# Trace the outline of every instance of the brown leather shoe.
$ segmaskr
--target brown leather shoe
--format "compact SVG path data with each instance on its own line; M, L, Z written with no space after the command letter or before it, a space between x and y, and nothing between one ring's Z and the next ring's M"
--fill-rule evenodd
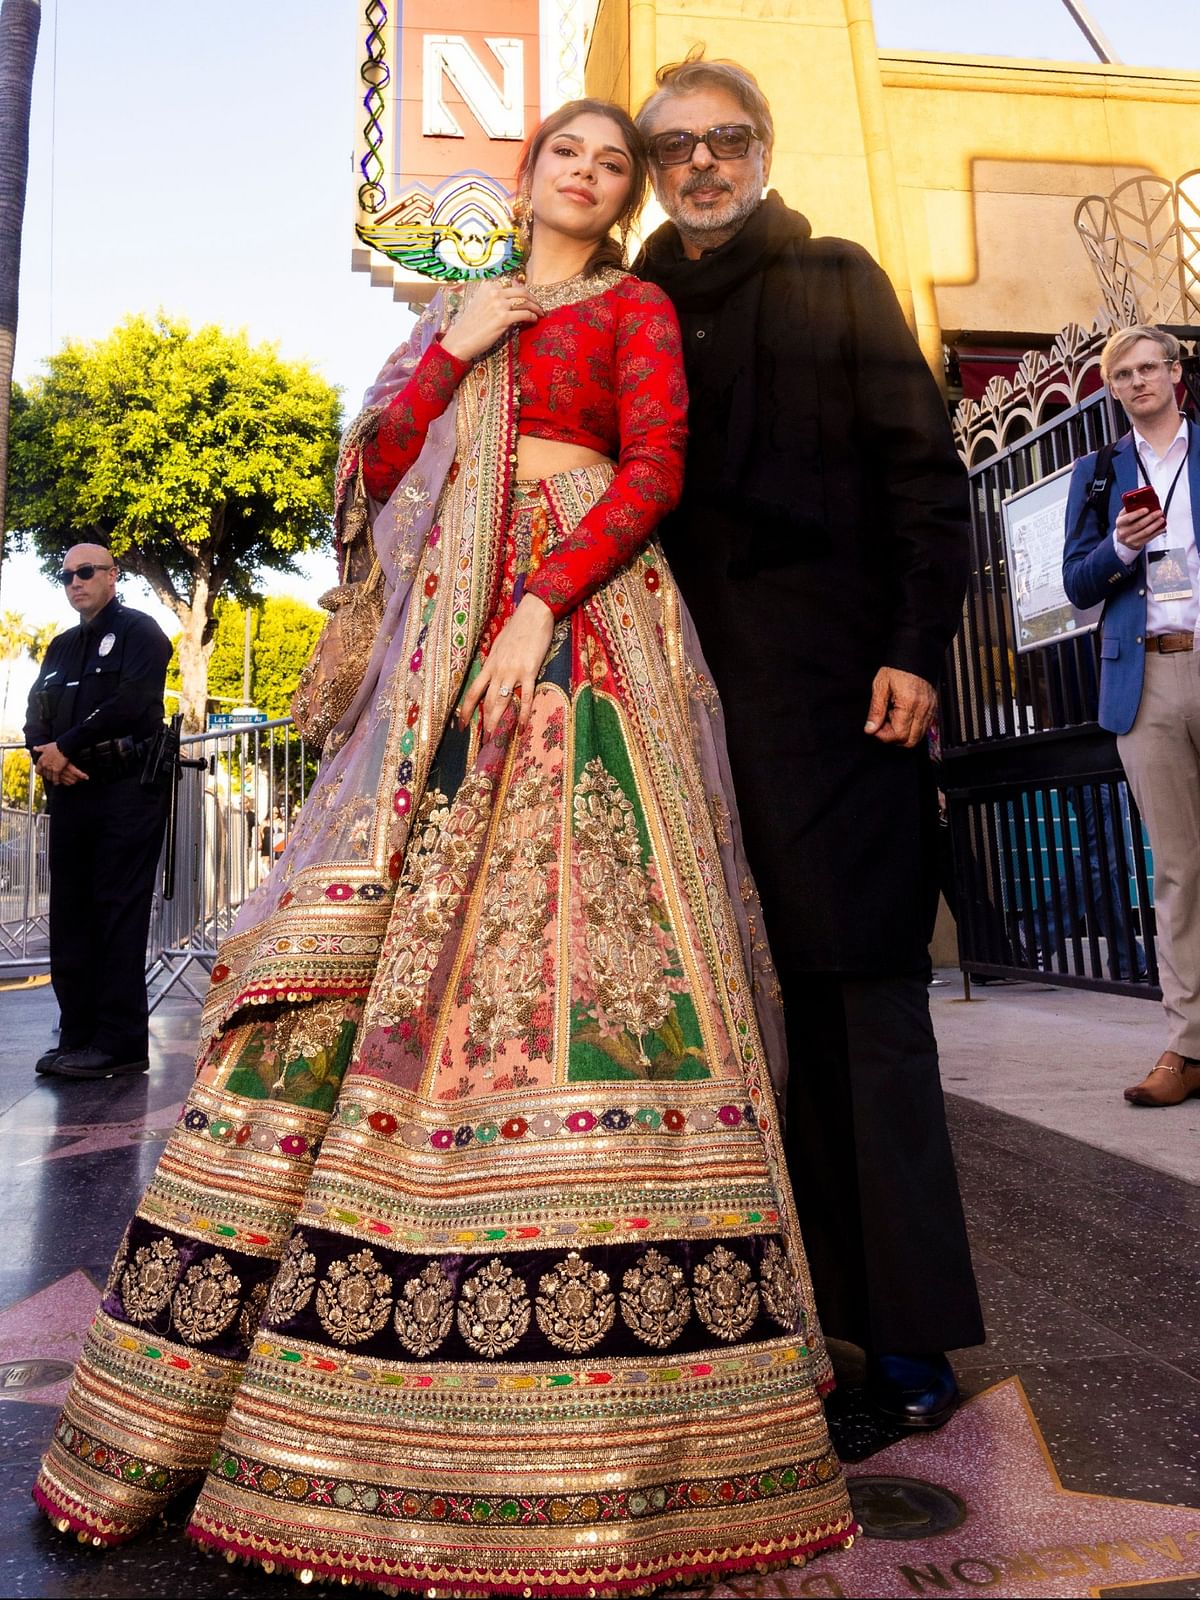
M1143 1081L1123 1092L1125 1100L1136 1106L1163 1107L1181 1104L1193 1095L1200 1094L1200 1060L1185 1057L1173 1051L1165 1051Z

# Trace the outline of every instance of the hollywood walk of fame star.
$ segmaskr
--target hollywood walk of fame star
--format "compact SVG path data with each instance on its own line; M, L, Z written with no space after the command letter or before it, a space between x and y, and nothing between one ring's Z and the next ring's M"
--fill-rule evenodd
M86 1273L78 1269L44 1289L0 1311L0 1400L59 1406L64 1402L71 1368L77 1359L100 1298L100 1289Z
M935 1435L907 1437L846 1471L852 1490L856 1478L875 1480L863 1505L880 1510L885 1537L859 1536L850 1550L820 1557L807 1567L738 1578L679 1595L684 1600L810 1600L827 1596L837 1600L941 1600L983 1594L1027 1600L1073 1600L1111 1590L1200 1578L1200 1510L1069 1490L1062 1485L1019 1379L1013 1376L971 1400ZM930 1537L919 1496L905 1489L914 1480L958 1499L966 1510L963 1519ZM876 1480L893 1479L891 1491Z
M61 1124L11 1128L9 1137L68 1137L72 1142L16 1163L22 1167L64 1158L107 1151L168 1137L178 1119L179 1101L172 1101L124 1122Z

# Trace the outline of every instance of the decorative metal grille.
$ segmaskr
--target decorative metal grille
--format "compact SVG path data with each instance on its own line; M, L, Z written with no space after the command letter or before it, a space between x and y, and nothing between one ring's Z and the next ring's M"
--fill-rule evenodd
M1029 351L1020 362L1012 379L993 377L979 400L963 400L957 408L953 420L956 442L967 467L973 467L1000 453L1101 388L1099 356L1112 327L1098 321L1089 331L1071 323L1059 332L1049 350Z
M1152 175L1137 176L1119 185L1108 197L1092 195L1082 200L1075 213L1076 226L1101 285L1107 311L1114 327L1137 323L1200 327L1200 169L1194 169L1174 182Z

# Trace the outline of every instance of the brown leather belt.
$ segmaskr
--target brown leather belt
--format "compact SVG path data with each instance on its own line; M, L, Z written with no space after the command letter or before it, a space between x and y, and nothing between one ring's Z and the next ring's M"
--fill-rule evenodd
M1175 631L1145 637L1145 648L1148 652L1171 653L1186 651L1191 652L1194 648L1194 637L1192 631Z

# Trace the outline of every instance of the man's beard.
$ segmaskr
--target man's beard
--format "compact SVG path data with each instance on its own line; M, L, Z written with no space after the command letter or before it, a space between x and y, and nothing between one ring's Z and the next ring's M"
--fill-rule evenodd
M690 194L698 190L716 187L724 190L732 202L719 202L707 211L688 210L686 214L672 217L681 235L686 239L699 243L711 242L711 235L722 234L730 238L740 229L760 204L760 194L753 189L739 194L734 185L725 179L714 179L711 174L697 173L683 184L678 193L680 203Z

